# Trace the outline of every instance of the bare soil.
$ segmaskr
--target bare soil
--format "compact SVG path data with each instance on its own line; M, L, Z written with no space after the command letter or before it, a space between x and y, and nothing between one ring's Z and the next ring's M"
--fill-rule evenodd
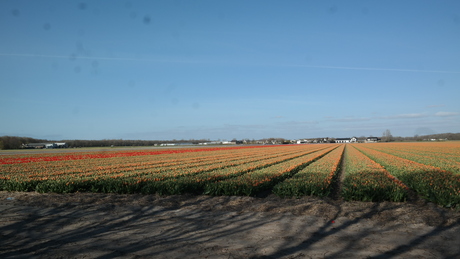
M323 198L307 197L299 199L282 199L271 194L264 198L225 196L218 197L185 195L177 196L97 194L92 193L48 194L13 192L0 192L0 258L460 258L460 211L441 207L422 201L399 203L382 202L378 203L347 202Z

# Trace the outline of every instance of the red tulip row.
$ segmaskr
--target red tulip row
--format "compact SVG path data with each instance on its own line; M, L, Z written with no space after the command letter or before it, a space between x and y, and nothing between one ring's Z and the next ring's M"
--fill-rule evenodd
M78 160L46 162L39 162L35 163L3 165L0 175L14 175L16 178L21 177L25 177L29 179L56 179L60 177L68 177L70 176L79 178L86 177L107 177L120 174L127 176L132 173L139 174L147 171L150 174L168 171L178 171L185 168L198 168L210 165L216 168L223 167L236 161L238 163L244 163L249 161L253 161L279 155L293 153L297 152L295 148L287 148L283 145L283 149L279 148L274 152L267 152L267 149L236 150L225 150L189 153L179 154L170 154L136 157L125 157L84 160L84 161Z
M226 147L204 148L182 148L159 150L130 151L126 152L115 151L99 152L89 152L85 153L81 152L57 154L56 153L50 154L21 155L0 156L0 164L8 164L25 163L49 161L57 161L78 160L87 159L128 157L135 156L146 156L166 154L176 154L193 152L214 151L233 150L238 149L257 148L261 148L261 146L240 146L236 147ZM266 148L274 146L262 146Z

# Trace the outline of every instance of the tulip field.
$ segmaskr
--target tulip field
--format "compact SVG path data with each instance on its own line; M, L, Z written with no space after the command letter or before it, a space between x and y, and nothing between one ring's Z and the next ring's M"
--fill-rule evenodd
M134 193L169 195L174 194L241 195L253 196L263 193L273 193L281 197L328 196L337 191L344 200L375 201L406 201L411 192L429 201L448 207L460 206L460 142L423 142L421 143L384 143L316 144L259 146L237 146L194 148L164 148L137 150L114 149L109 151L77 152L31 152L27 154L8 155L0 153L0 191L27 191L65 193L79 192Z

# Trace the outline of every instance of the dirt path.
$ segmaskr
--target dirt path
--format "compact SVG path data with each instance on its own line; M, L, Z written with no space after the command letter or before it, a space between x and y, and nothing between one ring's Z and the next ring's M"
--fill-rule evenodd
M281 199L273 195L264 198L242 197L127 195L78 193L72 194L49 194L0 192L0 258L7 258L370 258L460 258L460 212L441 208L429 203L420 204L408 203L377 203L345 202L309 197L298 199Z
M345 161L345 157L347 145L345 145L345 146L340 159L339 169L336 173L334 180L332 183L332 188L331 186L332 191L330 195L329 195L333 200L337 200L338 201L342 200L341 193L342 189L342 185L345 177L345 165L346 167Z

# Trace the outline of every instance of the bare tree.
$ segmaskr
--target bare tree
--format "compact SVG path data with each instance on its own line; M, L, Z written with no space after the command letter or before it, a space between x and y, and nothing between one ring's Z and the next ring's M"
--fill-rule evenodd
M386 129L383 133L382 137L382 141L387 142L393 141L393 137L390 130L388 129Z

